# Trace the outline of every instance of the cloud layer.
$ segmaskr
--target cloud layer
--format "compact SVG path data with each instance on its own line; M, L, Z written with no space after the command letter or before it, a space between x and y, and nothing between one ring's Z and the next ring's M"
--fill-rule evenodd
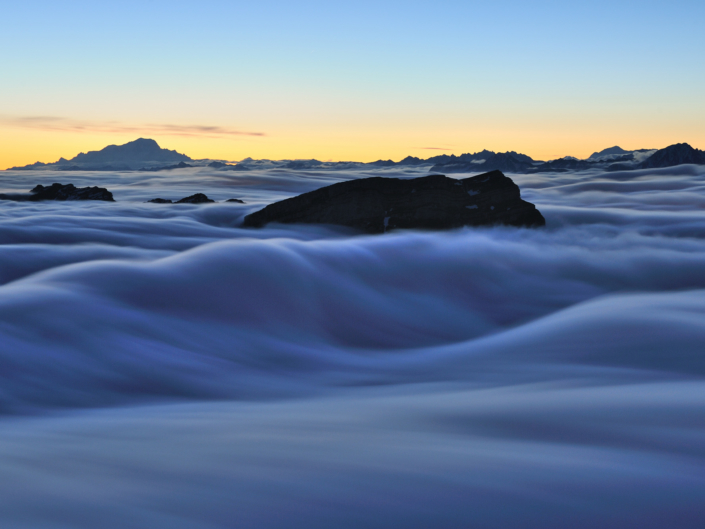
M60 174L77 185L100 182L114 192L117 203L2 203L0 211L0 407L0 468L8 478L0 488L2 520L29 526L146 527L300 526L313 527L509 527L520 523L545 527L660 527L676 519L678 527L702 527L705 496L705 356L705 171L690 165L667 170L585 175L517 175L524 199L535 202L548 221L546 229L469 228L447 233L394 233L371 238L330 227L271 226L258 231L239 228L243 216L263 204L342 179L374 174L254 171L245 177L203 168L156 174ZM247 204L179 205L146 204L147 198L181 196L201 191L216 199L244 198ZM56 177L55 173L1 173L3 190L23 190ZM406 178L414 173L384 170L373 173ZM8 417L51 413L66 414L39 418Z

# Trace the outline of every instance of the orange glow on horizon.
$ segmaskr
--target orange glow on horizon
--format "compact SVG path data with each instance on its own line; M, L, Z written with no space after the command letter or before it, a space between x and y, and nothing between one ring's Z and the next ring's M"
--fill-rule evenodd
M162 148L172 149L196 159L208 158L235 161L248 157L263 159L317 159L321 160L369 162L381 159L400 160L407 156L426 158L442 154L460 154L488 149L497 152L514 151L528 155L537 160L547 160L570 156L586 158L594 152L617 145L625 149L662 148L675 143L686 142L699 149L705 144L705 132L693 130L677 132L666 129L655 134L637 130L615 130L608 133L592 130L566 132L559 129L529 130L525 127L512 128L480 127L468 130L455 129L426 131L403 128L398 129L340 130L325 128L318 130L279 130L261 137L159 136L135 133L85 133L37 130L3 127L0 131L0 169L27 165L35 162L52 163L63 157L69 160L81 152L101 149L110 144L120 145L141 137L150 137L156 140Z

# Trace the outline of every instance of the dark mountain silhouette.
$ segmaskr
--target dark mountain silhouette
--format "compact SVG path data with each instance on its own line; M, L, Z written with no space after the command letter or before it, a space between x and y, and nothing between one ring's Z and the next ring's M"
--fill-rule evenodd
M322 162L315 159L293 160L255 160L248 158L234 165L220 161L196 160L173 150L163 149L152 139L141 138L123 145L110 145L101 150L82 153L71 159L60 158L57 162L48 164L38 162L22 167L14 167L9 170L100 171L156 171L205 166L223 171L246 171L277 168L302 171L309 170L353 170L366 168L384 168L430 166L430 172L449 173L477 173L497 170L509 173L522 174L591 170L618 171L666 167L684 164L705 164L705 153L685 143L672 145L661 150L643 149L628 151L618 146L611 147L594 153L586 160L567 157L545 162L537 161L526 155L512 151L501 153L485 150L473 153L436 155L425 159L409 156L397 162L381 159L371 163L351 162Z
M439 174L412 179L402 179L375 177L341 182L272 204L245 217L244 227L261 227L271 222L288 223L313 223L343 225L370 233L382 233L395 229L449 229L467 226L502 224L516 226L544 226L546 221L534 205L521 199L518 186L498 170L458 181Z
M87 153L81 153L69 161L78 164L103 164L119 162L129 164L143 162L172 162L191 161L190 157L172 150L164 149L160 148L155 140L141 138L120 146L112 145L106 147L99 151L91 151Z
M11 170L30 170L41 169L47 166L47 164L38 161L38 162L24 166L18 167L13 167L9 169Z
M461 173L470 172L479 172L500 171L514 173L524 173L529 171L534 167L531 158L525 155L513 152L499 153L494 153L490 151L484 151L471 155L462 155L446 162L436 164L431 168L431 172Z
M367 165L370 165L376 167L391 167L397 165L394 161L390 160L378 160L374 162L371 162ZM399 162L399 164L402 164L403 160L402 162Z
M426 162L422 159L417 157L410 156L408 156L402 160L397 164L400 165L419 165L424 163Z
M537 162L527 155L515 152L516 151L509 151L505 153L503 153L511 156L517 160L522 162L529 163L535 163Z
M658 168L669 167L684 164L705 164L705 152L695 149L686 143L678 143L659 150L639 165L638 168Z
M495 155L494 151L484 150L476 153L465 153L458 156L454 155L445 155L445 154L432 157L427 159L425 163L443 164L447 164L485 160Z
M504 153L497 153L487 150L474 153L465 153L457 156L444 154L424 159L409 156L397 163L381 160L367 164L379 167L390 167L396 165L407 166L432 164L430 172L460 173L458 172L486 172L496 170L519 173L527 172L536 162L529 156L512 151Z
M513 152L508 152L504 153L498 153L485 160L484 164L481 164L482 170L491 171L495 170L518 173L527 172L533 167L532 161L530 157Z
M546 162L534 168L531 172L558 172L577 171L591 169L596 166L597 162L593 162L566 157L559 159Z
M593 153L587 160L596 160L607 156L618 155L622 155L630 153L630 151L627 151L617 146L613 146L615 147L608 148L598 152Z
M175 163L191 161L190 157L172 150L162 149L155 140L142 138L122 145L110 145L98 151L92 151L79 154L70 160L63 158L52 164L45 164L38 162L29 166L11 168L15 170L49 169L71 171L116 171L133 170L147 166L148 167L166 163Z

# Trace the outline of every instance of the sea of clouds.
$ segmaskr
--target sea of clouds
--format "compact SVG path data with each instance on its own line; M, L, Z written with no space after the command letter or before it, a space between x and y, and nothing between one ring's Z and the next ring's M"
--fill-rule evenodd
M424 175L423 169L360 172L271 170L236 173L201 168L153 173L0 172L0 194L58 182L107 187L118 202L0 203L0 523L3 527L208 528L449 527L702 528L705 519L705 166L680 166L676 168L612 173L512 175L526 200L535 203L548 221L545 229L483 228L438 233L401 232L369 237L331 226L273 226L258 230L240 228L243 216L268 203L346 179L378 175L404 178ZM180 198L201 191L216 200L243 199L247 204L168 205L144 203L150 198Z

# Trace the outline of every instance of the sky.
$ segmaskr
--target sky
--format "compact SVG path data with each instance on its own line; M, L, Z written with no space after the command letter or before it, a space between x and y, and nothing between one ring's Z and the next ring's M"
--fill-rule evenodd
M705 149L705 70L703 66L705 1L534 2L530 1L362 1L341 3L312 1L191 1L53 2L28 0L0 4L0 168L71 156L147 136L194 158L237 160L247 157L279 159L298 158L365 161L489 150L517 150L540 160L569 156L583 157L614 144L627 149L664 147L681 141Z

